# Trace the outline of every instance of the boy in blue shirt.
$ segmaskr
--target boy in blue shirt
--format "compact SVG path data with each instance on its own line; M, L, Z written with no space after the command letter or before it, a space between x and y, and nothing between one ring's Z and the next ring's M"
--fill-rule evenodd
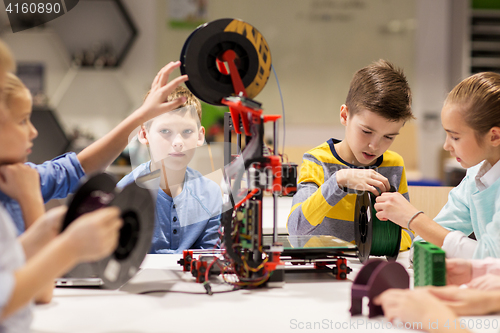
M148 145L151 160L140 165L118 183L117 187L123 187L141 177L158 170L160 174L160 183L157 195L155 215L155 226L150 253L181 253L186 249L210 249L219 246L219 237L220 217L222 206L222 196L220 188L216 183L204 177L197 171L187 166L194 155L196 148L204 144L205 129L200 125L201 115L201 106L199 101L188 89L178 86L167 99L175 100L181 97L186 98L186 102L178 109L161 115L146 123L139 131L138 138L142 144Z
M81 178L86 174L90 174L102 171L114 160L127 145L129 133L146 121L160 114L176 108L186 101L182 98L166 101L168 96L177 85L187 80L187 76L180 76L168 83L168 77L174 69L180 66L180 61L168 63L157 75L151 87L151 92L141 106L106 135L79 153L67 153L40 165L27 164L38 171L40 178L40 184L44 203L55 198L64 198L69 194L75 191ZM44 213L33 208L39 206L22 199L22 206L16 192L17 187L13 176L16 172L16 168L22 168L26 160L27 154L20 156L12 154L0 160L0 200L14 222L19 235ZM31 145L24 147L28 154L31 150L32 141L37 135L37 131L29 121L32 105L31 94L18 78L11 76L4 87L5 103L8 110L19 115L28 115L22 119L29 125L24 133ZM14 147L14 143L2 142L2 146L7 149ZM10 167L2 170L5 165Z

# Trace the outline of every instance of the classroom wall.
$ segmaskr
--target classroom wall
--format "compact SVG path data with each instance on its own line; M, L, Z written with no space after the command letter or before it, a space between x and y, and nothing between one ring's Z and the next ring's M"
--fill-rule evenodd
M470 74L467 61L470 53L468 48L469 0L419 0L416 4L416 16L419 23L416 33L415 67L415 81L412 87L414 96L413 109L416 116L418 147L417 151L418 161L418 170L425 179L437 179L442 175L443 155L443 146L445 138L445 133L441 125L440 113L445 99L449 91L459 82Z
M295 146L299 144L312 147L333 136L342 138L343 130L339 120L340 106L344 103L350 81L355 71L380 58L388 59L404 69L410 82L413 83L415 46L415 0L289 0L285 2L277 0L238 1L236 6L232 0L208 1L208 21L230 17L239 18L251 24L259 30L268 42L282 92L286 114L286 146ZM160 1L158 13L158 58L160 62L178 58L182 45L192 31L168 28L168 1ZM281 102L275 76L271 75L268 84L255 99L262 102L265 113L281 114Z
M444 137L439 118L442 101L454 82L463 76L463 59L454 57L462 51L464 34L457 28L455 16L465 17L463 12L456 16L457 7L466 7L468 0L286 0L208 0L208 21L228 17L240 18L255 26L265 37L269 45L281 87L286 113L286 127L285 150L298 162L303 151L319 144L331 137L342 139L344 130L339 121L338 111L346 96L350 79L356 70L380 58L388 59L404 69L414 93L414 111L418 119L404 127L400 140L394 147L408 162L408 166L417 172L418 177L435 178L439 175L439 158ZM169 26L169 0L123 0L139 30L139 36L121 67L114 70L72 70L69 56L57 35L47 29L37 29L14 34L5 29L5 12L0 11L0 23L4 27L1 37L13 50L18 61L45 61L47 70L46 85L49 98L68 132L77 126L100 137L141 104L142 99L158 69L171 60L177 60L184 42L193 29L174 29ZM256 99L263 103L264 113L281 115L281 101L275 76L271 75L269 82ZM70 12L57 20L72 20ZM283 128L281 123L279 148L283 143ZM85 29L73 32L75 36L86 33ZM269 137L272 131L268 128L266 132Z
M105 134L140 105L157 71L156 48L156 1L122 0L140 33L120 67L99 70L86 68L74 69L71 64L71 55L56 29L65 31L66 35L72 36L74 41L83 40L102 25L98 22L89 22L84 27L71 25L78 15L78 6L66 14L50 23L44 28L35 28L13 34L10 29L5 12L0 10L0 25L3 27L1 37L9 46L18 62L43 62L45 66L45 85L50 107L55 109L65 129L69 133L78 128L83 132L92 133L97 139ZM108 20L107 16L95 19Z

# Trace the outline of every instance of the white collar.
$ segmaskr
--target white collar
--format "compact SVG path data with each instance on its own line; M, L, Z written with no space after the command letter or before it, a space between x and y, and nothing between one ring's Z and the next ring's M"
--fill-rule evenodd
M486 189L491 186L494 182L500 178L500 161L496 163L492 166L488 161L484 161L479 170L475 178L477 188L481 191Z

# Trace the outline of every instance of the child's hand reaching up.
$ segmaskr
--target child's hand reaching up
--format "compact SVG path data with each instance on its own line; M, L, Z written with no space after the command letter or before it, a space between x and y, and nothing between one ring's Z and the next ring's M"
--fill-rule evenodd
M168 95L180 84L188 80L186 75L179 76L169 82L169 76L174 70L180 66L180 61L169 63L159 71L152 84L149 94L141 106L106 135L86 148L77 155L84 171L88 174L104 171L118 156L128 144L129 136L143 124L153 118L164 113L177 109L185 102L185 98L179 98L168 102Z
M169 82L169 77L172 72L181 65L180 61L170 62L159 71L154 80L151 86L151 89L142 106L137 111L143 123L144 122L166 112L171 111L181 106L185 101L184 97L167 102L168 96L178 85L188 80L187 75L183 75L176 78Z

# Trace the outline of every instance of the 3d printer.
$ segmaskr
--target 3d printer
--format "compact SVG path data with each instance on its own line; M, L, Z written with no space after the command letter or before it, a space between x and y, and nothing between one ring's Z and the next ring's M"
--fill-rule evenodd
M221 256L206 253L211 251L186 250L180 262L185 271L191 271L199 283L207 281L211 274L221 274L227 282L237 286L256 286L284 281L285 260L299 264L314 264L315 269L333 273L338 279L345 279L350 270L345 259L339 256L355 256L356 245L326 235L327 245L304 246L313 236L296 237L293 241L289 237L277 236L277 201L279 196L292 194L296 191L297 175L297 165L283 162L277 148L278 115L263 115L261 104L252 99L262 90L268 79L272 68L270 49L261 33L248 23L235 19L220 19L200 26L188 37L181 52L181 72L189 76L186 86L200 99L211 104L228 106L230 111L225 117L225 141L231 142L231 131L237 133L237 145L241 149L241 135L245 136L245 146L240 157L234 160L230 150L225 151L225 180L231 187L229 199L225 204L221 219L223 230L223 248ZM264 236L262 226L262 201L264 192L272 193L274 214L272 235ZM267 121L274 123L272 154L264 154L264 125ZM225 278L231 274L235 279ZM331 269L328 265L336 265Z

